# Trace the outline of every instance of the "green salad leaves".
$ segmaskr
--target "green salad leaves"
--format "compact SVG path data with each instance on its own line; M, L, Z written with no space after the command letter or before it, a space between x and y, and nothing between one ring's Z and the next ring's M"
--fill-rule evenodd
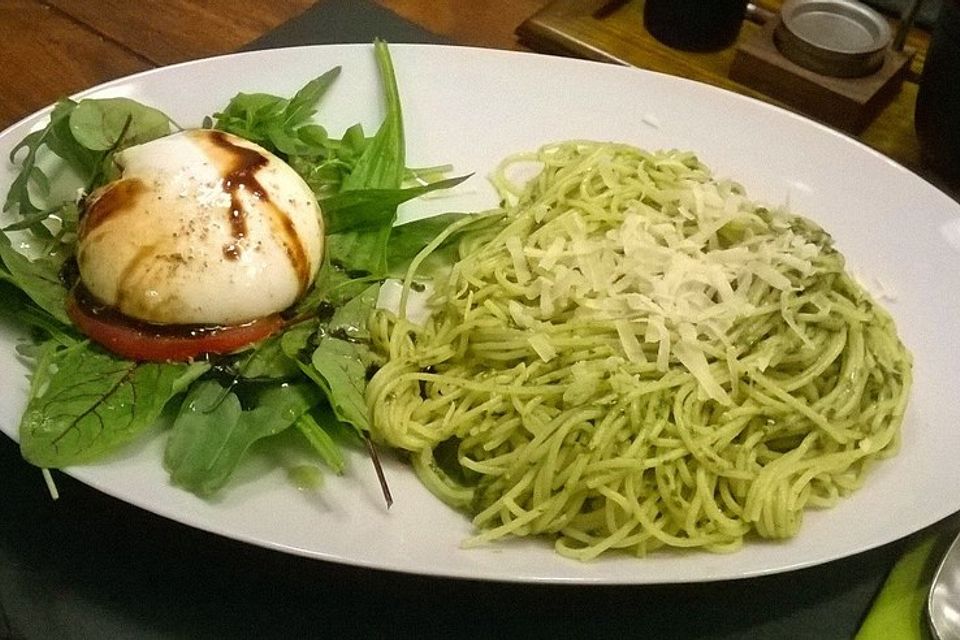
M121 360L81 341L66 347L46 341L37 359L31 386L31 397L20 426L22 453L26 459L39 466L52 467L92 461L128 442L157 421L170 398L183 391L210 367L204 363L178 364L137 363Z
M112 157L119 150L169 134L175 125L160 111L126 98L62 100L53 108L47 126L26 136L10 155L20 170L2 206L8 223L0 233L0 285L10 300L8 314L32 331L33 343L19 350L33 365L29 402L20 425L21 451L27 460L41 467L57 468L96 460L117 450L167 418L168 432L163 462L173 483L204 497L223 489L247 452L256 442L293 429L322 462L339 473L345 465L338 444L346 431L361 443L369 426L364 397L366 376L379 365L368 343L366 320L376 303L380 280L409 262L438 232L437 221L413 222L394 229L398 205L430 191L452 187L464 178L427 181L406 166L402 110L393 65L385 42L374 43L387 113L376 134L368 137L358 123L336 138L313 119L342 70L334 68L312 80L289 99L261 93L239 93L220 111L204 119L203 125L236 134L258 143L287 161L311 185L324 213L326 232L325 259L313 287L291 312L295 319L285 330L241 352L193 363L144 363L125 360L88 341L71 325L65 310L69 279L62 276L71 264L85 194L115 178ZM64 167L75 177L72 182L63 177Z

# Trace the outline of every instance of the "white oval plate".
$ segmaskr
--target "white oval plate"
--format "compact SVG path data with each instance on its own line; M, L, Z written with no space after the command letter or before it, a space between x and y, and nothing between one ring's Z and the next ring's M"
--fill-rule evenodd
M627 68L538 55L454 47L395 45L392 49L403 100L411 167L451 162L458 171L478 174L451 197L427 200L403 211L406 216L446 210L478 210L496 204L484 177L504 155L572 137L624 141L649 148L691 148L720 175L738 179L755 198L788 205L819 222L834 235L853 270L896 297L886 302L916 360L916 382L898 455L875 466L862 489L833 509L809 513L797 538L779 543L753 541L736 554L660 553L644 559L613 556L585 564L558 557L546 541L515 541L467 551L459 545L472 532L468 520L436 501L404 466L387 459L386 472L397 503L387 512L370 465L360 453L353 454L344 477L328 477L322 491L297 491L282 469L270 468L266 456L255 457L217 501L207 502L171 486L161 465L162 436L156 433L106 463L67 470L71 475L106 493L169 518L222 535L290 553L344 563L422 574L514 581L588 583L657 583L739 578L797 569L867 550L909 534L960 509L960 405L955 398L960 369L960 206L922 179L846 136L769 105L691 81ZM335 135L358 120L374 131L382 115L379 81L370 45L341 45L262 51L203 60L143 73L94 88L84 96L128 96L161 108L182 125L196 124L240 91L289 95L309 79L337 64L344 70L317 116ZM16 330L4 326L0 335L0 416L3 431L14 438L27 393L26 370L15 358ZM48 114L41 112L0 133L0 159ZM13 174L5 159L0 162L0 190L5 195Z

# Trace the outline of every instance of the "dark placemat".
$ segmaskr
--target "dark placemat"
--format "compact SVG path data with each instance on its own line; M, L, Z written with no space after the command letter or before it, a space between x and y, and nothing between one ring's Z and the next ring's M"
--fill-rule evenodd
M6 613L6 637L15 639L294 638L350 634L357 637L555 638L610 637L691 638L806 638L822 640L851 638L900 547L896 544L815 568L748 580L685 585L580 587L506 584L429 578L354 568L294 557L229 540L172 522L104 495L57 473L61 499L51 502L39 472L21 461L16 446L5 437L0 445L5 494L0 509L0 600Z
M904 543L898 543L814 568L748 580L685 585L598 587L523 585L419 577L343 566L286 555L229 540L172 522L99 493L63 475L56 474L62 498L51 502L39 472L22 461L14 442L0 436L0 467L4 494L0 504L0 638L19 640L108 638L112 640L329 637L345 633L348 637L563 638L585 637L850 639ZM442 41L367 0L328 0L246 48L256 48L331 42L368 42L378 36L393 42L438 42Z
M449 44L450 41L403 19L387 9L368 0L323 0L307 11L245 46L242 50L252 50L303 45L370 42L379 37L389 42L408 43Z

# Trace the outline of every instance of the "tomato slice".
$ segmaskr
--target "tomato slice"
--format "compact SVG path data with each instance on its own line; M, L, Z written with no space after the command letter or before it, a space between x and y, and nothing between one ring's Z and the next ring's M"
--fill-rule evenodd
M191 360L207 354L224 354L233 352L265 338L278 331L285 325L280 315L276 314L236 326L178 325L155 325L130 318L110 308L90 304L82 293L78 296L76 288L68 298L67 307L68 315L81 332L113 353L132 360L160 362Z

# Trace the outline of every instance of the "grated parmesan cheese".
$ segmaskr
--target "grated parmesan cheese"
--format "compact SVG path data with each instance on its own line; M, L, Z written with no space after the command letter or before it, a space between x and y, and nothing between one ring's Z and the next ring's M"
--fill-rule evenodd
M725 334L737 320L754 311L748 295L756 279L784 292L793 288L791 277L811 273L819 248L776 219L778 233L751 234L750 224L767 224L758 217L754 205L731 184L691 180L681 180L677 190L645 194L650 200L661 200L661 210L637 199L627 204L618 223L599 228L592 214L589 223L577 208L555 211L549 222L537 228L525 245L517 235L504 240L517 284L524 286L527 299L540 301L534 308L510 307L509 314L517 327L533 329L540 323L559 322L564 315L581 320L613 323L626 361L646 362L643 344L656 345L657 369L666 370L671 357L680 361L699 381L703 390L716 401L730 401L708 364L702 343L716 341L726 344ZM537 332L528 337L529 344L545 363L556 356L556 350L545 333ZM742 241L733 244L724 236L737 235Z

